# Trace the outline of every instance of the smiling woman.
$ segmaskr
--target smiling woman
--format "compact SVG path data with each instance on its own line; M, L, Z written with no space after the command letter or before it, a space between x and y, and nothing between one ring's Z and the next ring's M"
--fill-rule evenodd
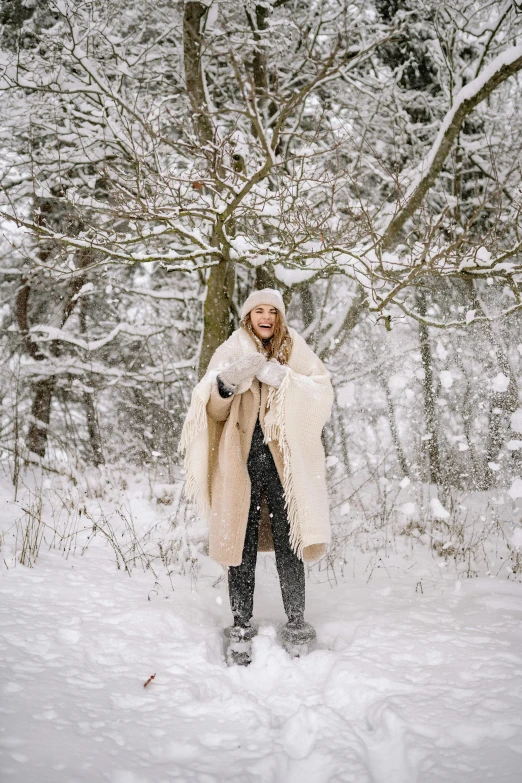
M260 291L254 291L246 300L241 311L241 321L240 326L249 333L257 348L268 360L274 359L285 367L288 363L292 347L292 340L285 319L285 310L282 298L278 292L271 289L264 289Z
M277 308L266 305L259 305L252 310L249 315L252 326L255 332L260 339L268 339L273 336L275 324L278 312Z
M305 595L304 561L314 561L322 557L330 538L329 515L321 431L330 413L333 397L329 373L298 333L286 325L284 304L280 293L272 288L252 292L242 307L240 328L214 353L207 373L194 390L180 445L186 453L187 494L195 500L201 512L209 521L209 553L212 558L228 567L229 594L234 624L225 631L228 662L245 665L250 662L251 641L257 630L250 624L252 616L257 552L274 550L284 606L289 621L279 632L284 646L293 655L310 650L315 640L315 629L304 621Z

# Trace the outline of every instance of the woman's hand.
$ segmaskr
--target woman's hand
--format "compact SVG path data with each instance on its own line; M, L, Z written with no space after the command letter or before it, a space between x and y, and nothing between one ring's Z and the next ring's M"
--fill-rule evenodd
M254 378L267 363L266 358L258 353L241 358L219 373L219 376L224 385L234 392L237 386L244 381Z
M270 361L266 362L262 368L256 373L256 376L260 382L262 382L274 387L279 388L285 377L288 369L287 365L281 365L276 359L271 359Z

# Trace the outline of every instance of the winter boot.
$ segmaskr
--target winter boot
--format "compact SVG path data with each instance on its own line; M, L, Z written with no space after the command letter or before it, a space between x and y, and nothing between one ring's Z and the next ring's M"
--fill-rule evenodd
M247 666L251 663L252 645L252 640L257 633L257 629L249 624L245 627L237 625L226 627L223 632L224 642L224 653L226 662L228 666L235 665Z
M316 643L316 632L312 625L305 622L303 618L297 618L289 621L280 629L279 634L280 641L283 647L291 657L299 657L307 654L315 649Z

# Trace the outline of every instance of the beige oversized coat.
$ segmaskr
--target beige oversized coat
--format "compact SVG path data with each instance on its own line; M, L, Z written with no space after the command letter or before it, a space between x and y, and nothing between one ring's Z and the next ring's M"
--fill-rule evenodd
M306 561L314 561L322 556L330 539L329 515L321 431L330 413L333 396L328 371L295 330L290 329L293 345L286 376L279 390L260 384L257 379L240 384L235 395L225 399L220 397L216 377L226 366L257 349L246 330L240 328L214 353L207 373L194 390L179 447L185 452L186 492L209 522L209 552L211 557L224 565L235 566L241 563L250 503L250 482L247 463L253 433L258 415L263 432L275 462L284 490L290 526L290 542L297 554ZM261 508L260 549L272 549L266 509Z
M253 434L258 415L263 433L267 399L267 386L254 378L251 387L242 393L225 399L220 396L216 383L213 387L207 407L207 412L216 424L215 444L211 452L212 462L210 469L211 483L211 516L209 550L222 550L222 542L229 542L230 560L241 560L246 528L241 522L248 517L250 502L250 481L247 468L247 463ZM260 513L259 550L272 551L273 545L266 502L261 504ZM269 446L282 483L284 479L284 467L282 454L276 441L269 441Z

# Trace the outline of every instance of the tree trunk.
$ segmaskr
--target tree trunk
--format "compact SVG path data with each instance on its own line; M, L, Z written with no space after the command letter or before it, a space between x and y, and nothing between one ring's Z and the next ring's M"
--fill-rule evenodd
M210 119L206 102L206 95L201 53L203 38L201 34L202 21L208 11L208 7L202 3L190 1L185 4L183 30L184 64L187 93L192 105L193 113L194 129L199 140L202 145L208 143L213 137L213 127Z
M480 328L484 330L485 341L494 348L499 369L509 380L507 390L503 392L492 392L489 399L488 429L486 441L486 450L484 470L478 481L478 488L482 490L488 490L497 483L499 476L499 471L490 468L490 463L495 463L498 458L502 456L502 451L510 426L510 415L518 408L518 388L517 379L510 365L501 330L497 331L494 325L486 321ZM487 315L474 282L469 280L469 289L473 308L481 314Z
M509 380L507 391L502 393L496 392L491 394L486 447L486 464L481 489L489 489L497 483L499 476L499 470L491 470L490 463L495 463L498 458L502 456L502 451L506 438L510 431L510 415L518 408L518 386L516 377L512 370L501 340L495 333L491 325L487 323L487 330L490 344L494 345L499 368Z
M423 387L423 393L424 411L427 431L426 435L430 436L426 443L426 450L428 461L428 478L431 483L441 483L440 461L434 391L433 386L433 372L431 346L429 336L429 327L421 322L419 326L419 336L422 367L424 372ZM426 316L427 310L426 295L422 288L419 292L419 312L422 317Z
M207 292L204 307L204 314L203 335L198 372L200 379L205 373L209 362L217 347L230 337L232 321L232 298L234 287L234 265L230 262L222 261L211 269L207 284Z
M304 328L308 328L313 322L316 314L316 310L311 289L309 285L307 285L301 289L300 295Z
M84 392L83 397L86 416L89 439L92 451L93 458L93 462L96 467L105 464L102 447L100 432L94 403L93 394L88 392Z
M408 464L400 439L396 420L397 422L395 407L386 376L382 368L381 362L376 350L374 343L370 343L372 361L376 368L376 374L385 393L388 412L388 420L392 441L394 445L401 470L404 476L409 476Z
M258 100L258 107L261 117L266 112L268 118L272 118L277 111L277 105L273 100L269 100L269 93L270 81L266 54L268 41L268 20L272 9L267 5L256 4L255 9L255 20L248 10L246 11L247 17L256 45L252 62L252 69L256 93ZM285 4L289 0L277 0L273 7ZM258 137L256 128L252 127L253 136ZM279 144L275 151L278 155L281 149Z
M51 377L31 383L32 402L30 426L25 441L27 449L41 457L45 456L55 378ZM31 286L27 280L23 280L17 296L16 309L18 324L26 353L34 360L41 361L46 357L40 351L37 345L29 337L29 322L28 311Z
M255 289L260 290L266 288L276 288L275 278L272 273L268 271L266 267L260 266L256 268L256 276Z
M400 467L404 475L405 476L409 476L408 462L405 455L400 439L397 426L395 408L390 392L388 384L382 373L379 373L381 382L384 388L386 396L388 412L388 420L393 443L398 457Z
M96 467L105 464L102 447L101 437L93 392L83 392L83 399L90 445L92 452L93 462ZM87 336L87 321L88 299L83 298L80 303L79 318L80 332L83 336Z
M268 89L267 66L265 50L263 46L258 44L262 43L262 36L259 34L267 30L267 19L270 11L268 7L260 5L256 5L255 10L255 26L249 14L247 13L254 35L254 39L258 45L255 48L252 65L255 88L262 101L267 98Z
M48 434L52 401L55 383L55 379L53 375L49 378L38 381L33 384L33 399L31 413L31 422L26 441L27 449L41 457L45 456Z
M26 440L27 449L43 457L45 454L52 401L56 380L54 376L32 383L32 400L31 421ZM19 329L24 341L24 346L28 355L36 361L44 361L47 357L30 338L29 307L29 301L31 294L31 285L27 280L23 280L17 296L16 310ZM57 310L51 324L62 328L76 306L78 301L77 295L85 281L84 275L78 275L67 287L62 300L61 310ZM92 255L90 250L81 250L78 255L78 264L80 268L89 265ZM57 343L52 341L49 346L49 350L52 355L56 355ZM52 212L52 206L48 210Z
M187 91L194 113L194 128L202 148L212 140L214 133L206 101L205 78L201 56L203 39L201 32L202 21L209 8L202 3L190 0L185 4L183 28L184 64ZM231 335L231 303L234 286L234 266L232 262L222 259L217 265L211 267L209 272L204 310L202 344L198 370L200 378L204 375L211 357L218 346ZM216 247L220 245L218 232L220 227L216 224L211 244Z

